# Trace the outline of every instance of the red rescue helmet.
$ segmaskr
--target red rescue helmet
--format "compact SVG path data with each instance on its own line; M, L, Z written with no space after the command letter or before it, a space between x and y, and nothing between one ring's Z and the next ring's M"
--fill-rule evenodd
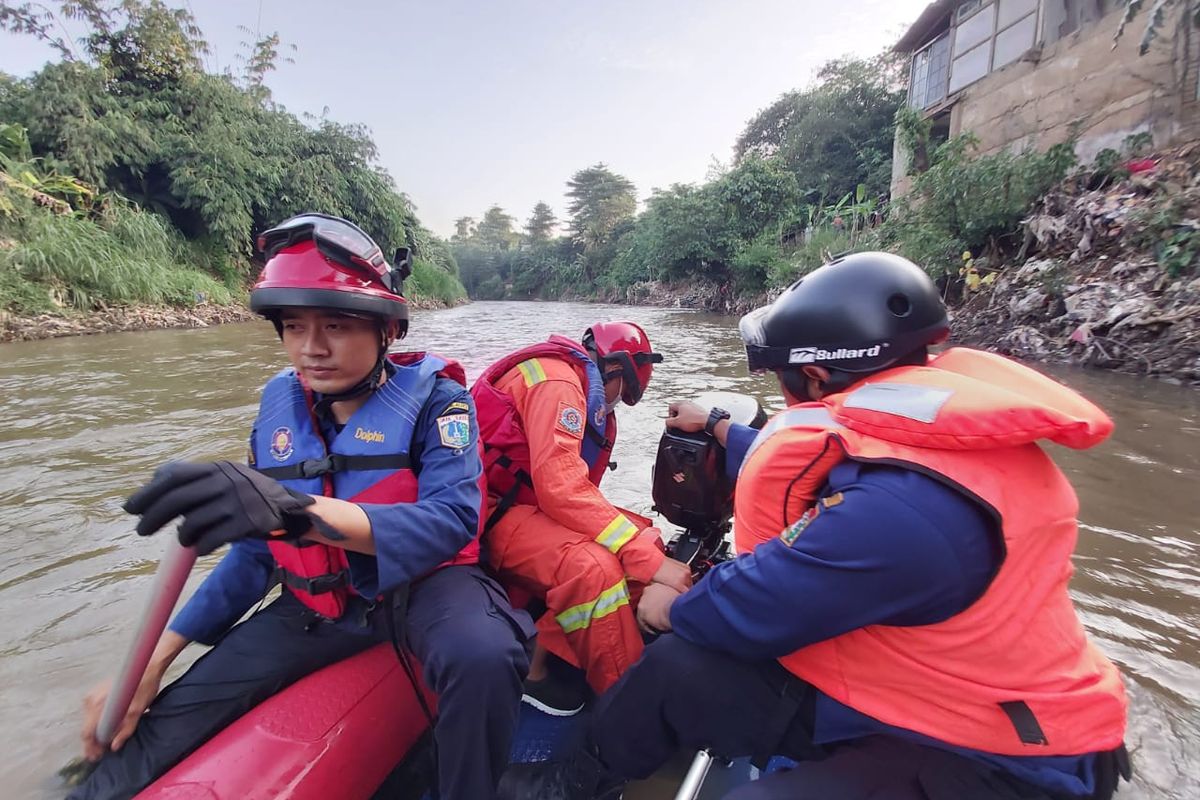
M408 326L408 305L402 294L402 283L411 270L408 248L397 250L395 267L388 264L378 244L357 226L342 218L316 213L307 213L290 218L258 236L257 245L267 262L250 293L250 309L276 321L280 311L288 307L325 308L399 323L399 337L403 338Z
M644 330L636 324L627 321L597 323L586 331L583 338L583 344L593 355L602 370L610 363L620 364L620 373L614 372L611 379L623 377L622 400L628 405L635 405L641 398L650 380L654 364L663 362L662 355L652 351L650 341ZM606 382L611 378L605 375Z

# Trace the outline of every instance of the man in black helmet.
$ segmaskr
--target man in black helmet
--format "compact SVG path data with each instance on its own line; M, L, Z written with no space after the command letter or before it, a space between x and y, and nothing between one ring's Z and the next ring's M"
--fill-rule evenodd
M638 611L643 625L666 632L598 703L583 746L557 765L512 767L501 784L502 798L616 798L624 781L650 775L676 751L706 748L726 758L787 756L796 767L746 785L726 797L861 800L1108 799L1129 767L1123 744L1126 702L1118 670L1089 642L1067 594L1077 503L1068 482L1036 443L1042 438L1079 449L1094 446L1111 432L1110 420L1087 399L1027 368L992 354L957 347L931 358L926 350L949 333L946 311L932 282L915 264L884 253L861 253L824 266L791 285L774 303L740 322L751 371L773 370L789 405L760 432L732 425L723 410L673 403L667 425L687 431L705 430L727 446L727 469L738 478L734 525L737 558L714 568L687 593L650 585Z

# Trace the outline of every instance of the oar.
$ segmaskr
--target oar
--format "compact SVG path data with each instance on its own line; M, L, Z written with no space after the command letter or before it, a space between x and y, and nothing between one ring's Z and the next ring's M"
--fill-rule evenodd
M197 557L195 549L182 547L174 535L167 535L168 543L155 574L148 601L125 659L106 701L96 732L97 741L106 747L110 745L125 715L141 681L154 650L167 624Z
M97 741L107 749L115 736L135 694L159 639L167 624L197 557L194 549L182 547L174 535L167 535L168 543L157 568L148 599L125 659L109 693L98 724L96 734ZM67 765L59 773L69 782L80 782L90 772L93 765L80 760Z
M688 771L675 796L674 800L696 800L699 794L714 759L712 753L706 749L701 749L696 754Z

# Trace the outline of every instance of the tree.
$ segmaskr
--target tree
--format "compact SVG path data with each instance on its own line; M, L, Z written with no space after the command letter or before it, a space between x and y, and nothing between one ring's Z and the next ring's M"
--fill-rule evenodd
M487 211L475 230L475 237L480 245L489 251L506 251L516 242L517 236L513 228L514 218L497 205L493 205Z
M599 246L607 241L621 222L632 218L636 210L636 190L634 184L626 178L613 172L602 162L578 172L567 182L569 202L568 211L572 218L570 229L572 237L582 245L586 251Z
M675 184L665 191L656 190L647 202L647 206L617 258L614 270L627 280L699 278L723 280L735 235L729 229L727 213L712 186L697 187L690 185Z
M539 202L535 206L525 226L526 239L533 245L543 244L549 241L557 221L550 207L545 202Z
M60 0L60 15L86 25L82 54L60 35L59 18L42 4L0 2L0 29L34 36L50 43L65 57L28 78L0 80L0 120L25 127L32 151L46 169L78 177L106 192L116 192L166 219L187 239L198 241L231 271L250 272L254 234L291 215L307 209L352 218L388 252L403 245L412 248L429 286L456 288L456 267L452 253L420 224L411 202L379 164L376 146L365 127L320 119L309 125L270 102L263 82L278 58L278 38L273 34L255 44L242 79L205 73L202 58L207 48L191 16L158 0Z
M247 51L247 55L238 57L243 64L241 76L242 84L250 95L261 103L269 102L271 97L270 89L265 84L266 76L277 69L280 58L281 39L277 31L264 35L251 31L247 26L238 26L243 33L255 37L254 41L242 41L241 45ZM282 62L294 64L294 59L290 57L283 57ZM295 44L287 46L293 54L298 50Z
M730 217L739 235L747 240L754 239L770 225L791 212L802 199L796 178L779 159L767 159L751 154L741 160L735 168L712 184L718 198L727 206Z
M886 194L890 186L894 117L905 97L906 62L896 54L886 53L871 59L841 59L827 62L818 73L815 87L786 93L750 121L734 147L738 163L751 156L779 159L796 177L808 198L815 201L854 192L859 184L865 184L870 197Z
M466 216L458 218L454 223L455 227L455 233L452 238L452 241L459 242L464 242L474 236L476 227L476 221L471 217Z

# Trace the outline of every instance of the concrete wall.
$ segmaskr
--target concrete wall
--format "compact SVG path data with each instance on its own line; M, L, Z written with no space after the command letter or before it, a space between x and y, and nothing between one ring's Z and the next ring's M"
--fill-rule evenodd
M1088 163L1104 148L1119 149L1127 136L1148 130L1157 148L1200 134L1200 115L1196 95L1198 32L1190 31L1189 53L1170 44L1175 19L1167 19L1164 37L1143 57L1137 51L1146 19L1144 12L1127 30L1114 51L1112 38L1124 11L1120 9L1070 35L1006 67L961 90L951 109L951 136L969 131L980 139L980 153L992 153L1007 147L1018 152L1031 148L1042 150L1069 138L1073 127L1078 133L1077 153L1082 163ZM893 180L894 197L906 188L903 181ZM903 174L902 168L894 170L894 179Z

